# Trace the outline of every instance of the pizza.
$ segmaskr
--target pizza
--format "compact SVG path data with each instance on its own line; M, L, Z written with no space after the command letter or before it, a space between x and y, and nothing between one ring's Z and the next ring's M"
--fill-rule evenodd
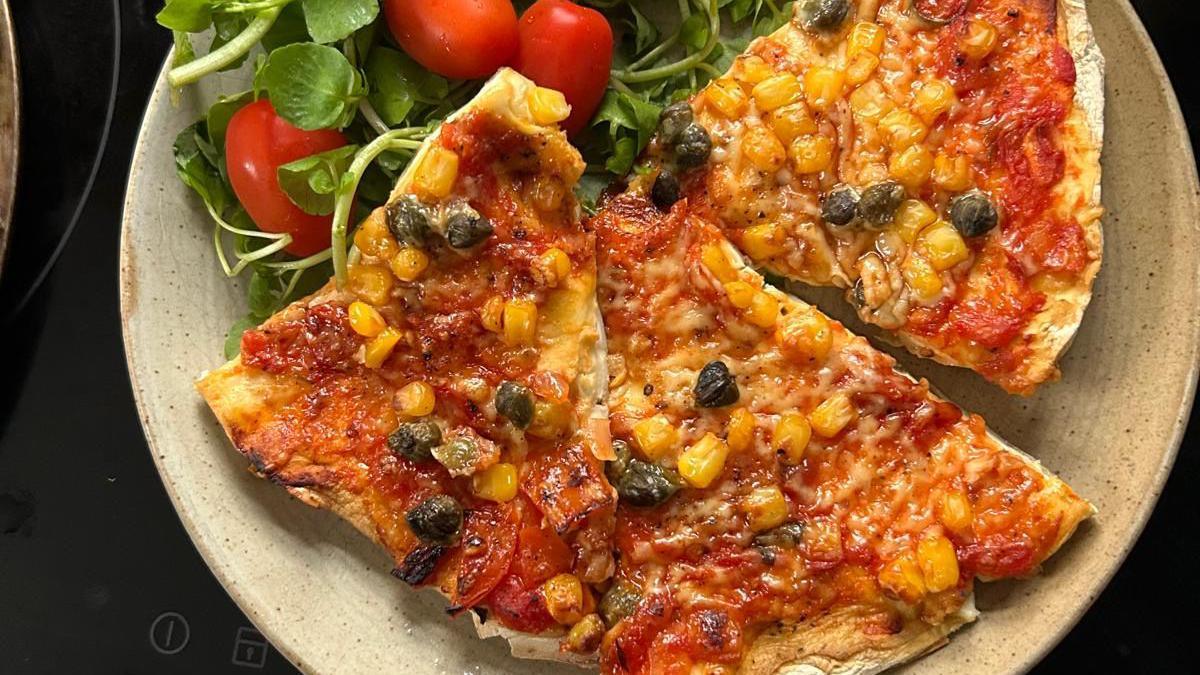
M972 580L1030 576L1094 509L1059 479L987 431L983 421L932 394L928 384L897 371L893 360L816 309L764 283L715 225L681 201L665 212L651 202L653 176L646 176L613 201L594 219L599 248L600 296L609 349L611 435L617 456L608 473L619 494L615 540L617 573L600 606L611 626L599 655L604 673L767 673L807 666L806 672L877 672L942 645L949 633L977 616L971 602Z
M449 598L452 614L474 608L528 634L562 632L560 620L583 607L552 613L538 599L542 583L561 575L579 587L609 579L614 566L610 544L616 494L604 477L602 460L611 455L604 404L607 381L595 287L594 237L581 227L581 211L571 191L584 165L557 125L569 111L561 96L505 69L424 143L384 206L370 215L354 235L357 252L342 291L333 282L243 335L240 356L203 377L196 386L253 470L308 504L335 511L384 548L395 561L394 576L411 585L437 587Z
M1010 392L1026 394L1059 375L1056 365L1080 323L1102 255L1099 154L1102 131L1102 62L1079 0L888 0L859 3L798 1L796 19L773 34L754 41L729 70L690 100L667 111L668 123L653 154L671 168L694 147L678 136L691 119L708 133L711 155L684 175L668 174L670 184L715 223L761 268L808 285L843 287L861 319L887 330L914 353L973 370Z
M357 226L347 274L243 334L239 356L201 378L196 386L252 470L306 503L341 515L389 554L398 581L440 590L452 616L469 612L481 636L503 636L518 656L597 664L607 674L823 672L876 672L941 646L951 631L974 619L973 582L1032 575L1094 509L1059 478L988 431L986 424L897 369L894 360L815 308L767 283L756 267L809 284L845 286L864 319L887 328L916 351L975 370L1013 392L1028 392L1048 378L1084 307L1100 256L1094 130L1066 76L1071 57L1064 15L1050 2L859 3L805 0L791 25L752 43L730 70L689 101L665 109L655 138L628 184L609 189L594 216L585 217L574 193L585 164L557 126L570 113L564 97L505 68L422 144L384 205ZM988 53L958 61L963 39L985 21L997 32ZM920 185L899 175L911 156L928 154L933 167ZM901 147L892 123L901 117L926 125ZM877 92L878 120L862 121L860 91ZM951 98L934 116L922 107L935 88ZM986 230L964 236L964 209L974 225L995 220ZM1009 89L997 86L998 72L1018 72ZM961 174L952 186L938 178L947 166ZM875 209L880 184L894 208Z

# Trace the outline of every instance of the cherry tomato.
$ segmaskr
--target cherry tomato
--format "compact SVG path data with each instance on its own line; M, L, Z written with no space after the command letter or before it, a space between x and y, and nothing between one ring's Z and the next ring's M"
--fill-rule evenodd
M565 0L538 0L522 15L519 26L519 47L513 68L541 86L558 90L564 94L572 109L570 116L561 126L569 135L581 131L591 119L603 97L609 81L613 49L613 34L609 23L601 13Z
M463 528L462 556L452 597L454 604L462 608L473 607L485 598L506 574L511 563L517 542L519 521L519 515L510 503L496 503L469 510Z
M293 242L285 249L294 255L303 257L316 253L330 246L331 215L319 216L306 213L293 203L280 187L277 175L278 167L298 159L344 146L347 141L340 132L333 130L306 131L296 128L278 116L270 102L264 99L247 105L234 114L228 125L225 146L228 175L235 194L251 218L260 229L267 232L292 234Z
M516 14L510 0L384 0L384 12L391 33L409 55L429 70L449 78L474 78L488 76L510 61L517 48L517 23Z
M558 625L548 611L539 584L529 588L518 575L509 574L500 581L488 597L486 604L502 624L515 630L530 633L543 632Z

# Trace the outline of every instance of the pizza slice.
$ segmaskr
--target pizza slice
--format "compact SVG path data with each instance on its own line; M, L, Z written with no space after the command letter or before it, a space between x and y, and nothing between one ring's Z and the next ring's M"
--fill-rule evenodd
M357 230L345 289L331 284L285 309L242 337L240 356L203 377L196 386L253 470L310 505L333 510L384 548L395 560L394 576L411 585L436 587L449 598L452 614L471 608L488 617L488 634L504 633L518 649L559 657L557 637L591 608L591 585L608 580L614 567L610 546L616 495L604 476L602 460L611 456L604 403L606 382L602 328L595 298L595 248L572 191L584 165L557 125L569 112L561 94L537 87L511 70L502 70L468 105L445 122L419 150L384 207L371 214ZM553 579L563 593L548 601L542 586ZM513 633L556 636L544 644Z
M716 79L690 101L667 108L653 153L671 168L657 191L661 203L685 195L694 211L706 213L760 267L805 284L841 286L863 320L888 330L914 353L975 371L1010 392L1025 394L1058 375L1056 364L1080 324L1102 256L1099 155L1102 132L1102 62L1079 0L892 0L852 3L842 0L797 1L794 19L774 34L755 40L725 75Z
M611 200L593 220L599 248L600 298L609 348L611 434L618 459L607 468L619 495L615 541L617 574L599 606L609 627L600 653L603 673L682 673L877 672L943 645L949 632L974 619L973 580L1030 576L1095 510L1037 462L988 433L984 421L931 394L929 386L896 370L892 359L805 303L774 289L749 267L720 230L682 200L667 212L652 203L653 174L636 179L630 191Z

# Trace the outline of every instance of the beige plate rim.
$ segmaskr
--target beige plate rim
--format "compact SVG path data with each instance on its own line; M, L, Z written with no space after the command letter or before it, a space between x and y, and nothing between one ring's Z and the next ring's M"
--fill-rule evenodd
M19 64L13 23L7 0L0 0L0 78L3 82L0 86L0 94L7 100L0 100L0 106L6 106L0 112L0 128L6 125L11 127L11 133L5 138L0 140L0 171L7 173L9 177L0 179L0 272L2 272L7 252L7 246L12 228L12 217L15 199L20 150L20 130L21 106Z
M202 524L192 518L176 485L168 478L161 456L165 449L157 431L149 423L147 396L136 361L137 346L132 339L130 326L137 295L136 266L130 240L134 198L140 188L142 148L149 143L153 132L145 122L154 106L169 105L158 88L148 102L129 175L122 223L120 273L121 317L125 355L139 415L156 468L180 519L195 546L223 587L288 660L295 664L305 664L297 644L275 631L273 623L260 621L264 612L247 597L242 584L228 577L216 563L217 554L201 531ZM1090 586L1086 599L1075 602L1067 616L1057 622L1052 632L1022 655L1013 654L1008 672L1023 672L1034 666L1072 629L1108 584L1140 536L1156 503L1177 455L1188 420L1197 386L1196 378L1200 368L1200 321L1191 326L1188 375L1190 380L1185 387L1167 447L1153 473L1151 498L1143 499L1136 509L1119 553L1112 558ZM1146 47L1137 58L1146 58L1165 90L1170 124L1186 139L1187 133L1182 114L1167 75L1144 27L1127 0L1115 0L1110 3L1136 31L1136 41ZM1186 200L1190 213L1200 215L1200 190L1193 153L1189 143L1182 151L1191 160L1184 170L1186 182L1197 188L1179 199ZM1194 290L1200 293L1200 275L1193 278ZM1108 54L1111 63L1124 55ZM1103 0L1091 0L1089 10ZM159 80L165 76L166 63Z

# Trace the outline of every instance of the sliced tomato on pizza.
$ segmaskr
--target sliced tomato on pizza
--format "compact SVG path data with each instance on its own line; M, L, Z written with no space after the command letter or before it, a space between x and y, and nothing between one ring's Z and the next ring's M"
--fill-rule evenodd
M498 625L530 633L561 632L592 602L590 585L608 579L614 567L610 544L616 495L604 476L602 460L612 456L603 404L607 381L597 303L594 236L581 226L581 211L572 192L584 164L556 125L569 111L561 96L504 69L422 146L385 206L371 214L358 229L344 290L332 283L244 334L239 357L203 377L197 385L235 445L252 462L253 470L311 505L332 509L385 548L395 561L395 576L412 585L435 585L450 599L452 611L490 607ZM562 602L547 602L544 583L558 577L576 593Z
M977 2L920 2L885 0L876 3L798 2L795 19L775 33L755 40L724 76L715 79L689 102L668 108L654 153L671 173L659 197L686 196L694 211L707 213L758 266L802 283L843 287L861 319L889 330L915 353L974 370L1009 391L1026 394L1059 375L1056 365L1079 325L1102 257L1099 197L1102 124L1102 61L1088 28L1082 3L1050 0L984 0Z
M599 605L610 627L600 654L604 673L773 672L802 665L815 672L878 671L944 644L947 634L977 616L971 602L974 580L1030 576L1094 510L1090 505L1031 458L1007 446L986 429L984 421L931 394L928 383L896 371L893 360L814 308L765 284L716 226L682 200L665 212L651 202L653 176L646 176L608 204L593 220L599 245L600 297L609 349L611 431L617 456L608 473L619 494L616 533L617 576Z

